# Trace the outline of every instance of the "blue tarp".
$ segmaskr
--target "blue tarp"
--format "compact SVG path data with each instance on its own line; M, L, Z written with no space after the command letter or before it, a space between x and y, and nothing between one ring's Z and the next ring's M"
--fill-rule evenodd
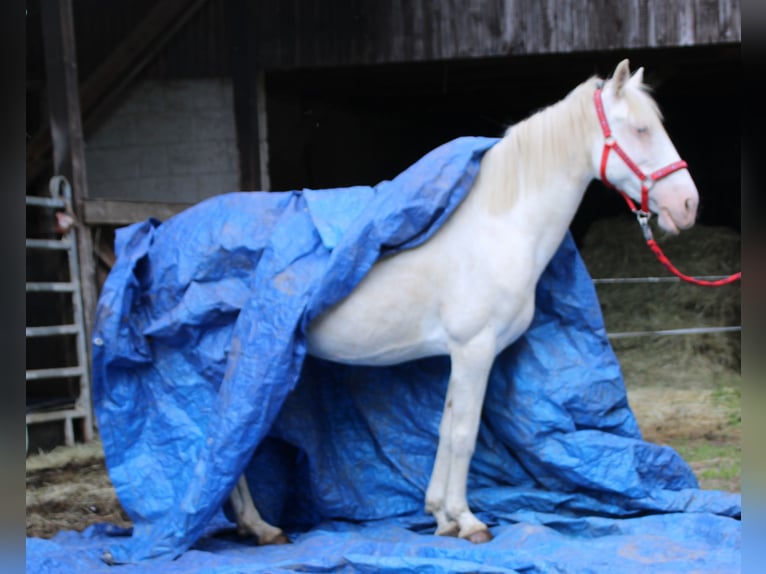
M739 571L740 495L698 489L692 471L673 449L644 442L628 404L619 365L609 345L592 282L568 235L538 283L535 320L526 334L498 357L493 368L469 480L470 506L491 528L496 540L482 545L431 536L435 523L423 510L449 371L448 358L436 357L388 368L348 367L305 356L304 332L311 319L348 294L380 256L415 246L429 237L463 199L476 175L481 156L497 140L462 137L434 150L396 178L376 186L273 194L236 192L207 200L162 224L152 220L119 230L116 245L117 261L101 293L94 336L94 401L109 472L122 503L135 525L132 534L105 525L59 535L52 540L27 539L28 572L94 572L110 570L100 559L106 549L123 572L402 571L564 572ZM296 544L263 549L212 531L229 524L221 510L235 482L245 470L257 505L265 519L284 527Z

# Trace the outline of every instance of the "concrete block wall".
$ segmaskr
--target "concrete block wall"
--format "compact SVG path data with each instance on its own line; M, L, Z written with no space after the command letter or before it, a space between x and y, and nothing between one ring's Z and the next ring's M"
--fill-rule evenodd
M239 188L238 158L231 82L223 79L195 79L159 82L145 81L136 85L121 105L86 141L86 163L90 198L99 199L193 203L220 193L235 191Z

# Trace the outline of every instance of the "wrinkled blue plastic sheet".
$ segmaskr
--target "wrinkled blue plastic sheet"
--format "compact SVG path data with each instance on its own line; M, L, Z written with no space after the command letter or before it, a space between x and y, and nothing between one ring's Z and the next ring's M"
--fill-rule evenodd
M386 368L349 367L306 357L304 333L311 319L348 294L380 256L417 245L433 234L468 192L483 153L497 140L463 137L434 150L396 178L376 186L276 194L236 193L210 199L162 224L150 220L118 232L117 262L102 291L94 336L94 401L110 475L121 501L136 526L130 533L106 525L27 542L28 572L172 572L347 571L636 572L739 571L741 496L698 489L692 471L673 449L644 442L627 401L619 366L609 345L593 285L570 237L566 238L537 286L535 320L527 333L498 357L492 370L479 437L469 479L469 503L491 527L496 539L484 546L430 535L436 525L423 510L449 371L448 358L437 357ZM284 527L296 544L262 549L217 530L231 525L222 512L228 493L245 470L257 505L265 519ZM101 559L105 550L120 566L108 567Z
M635 518L574 518L558 515L510 513L505 524L492 528L496 538L490 543L477 547L459 539L439 537L390 524L370 524L324 523L299 536L291 546L256 547L221 538L205 538L176 560L108 567L97 556L108 537L118 535L100 524L81 533L63 531L52 540L31 539L27 540L28 572L79 572L97 574L142 574L148 572L159 574L217 573L343 572L386 573L414 572L465 573L572 573L675 572L740 573L739 547L740 531L738 522L728 518L695 513L654 515Z

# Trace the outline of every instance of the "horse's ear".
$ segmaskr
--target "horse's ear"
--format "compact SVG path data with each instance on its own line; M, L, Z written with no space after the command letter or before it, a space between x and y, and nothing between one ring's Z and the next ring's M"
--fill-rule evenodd
M625 86L630 79L629 60L625 59L618 64L612 77L612 86L613 92L617 97L621 97Z
M643 85L644 68L640 67L631 77L629 81L632 85L639 87Z

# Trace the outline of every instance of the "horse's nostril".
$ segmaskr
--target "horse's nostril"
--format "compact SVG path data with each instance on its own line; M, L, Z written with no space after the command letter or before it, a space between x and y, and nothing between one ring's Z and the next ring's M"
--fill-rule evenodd
M694 212L696 211L697 203L692 197L686 199L685 203L685 207L688 213L689 212Z

